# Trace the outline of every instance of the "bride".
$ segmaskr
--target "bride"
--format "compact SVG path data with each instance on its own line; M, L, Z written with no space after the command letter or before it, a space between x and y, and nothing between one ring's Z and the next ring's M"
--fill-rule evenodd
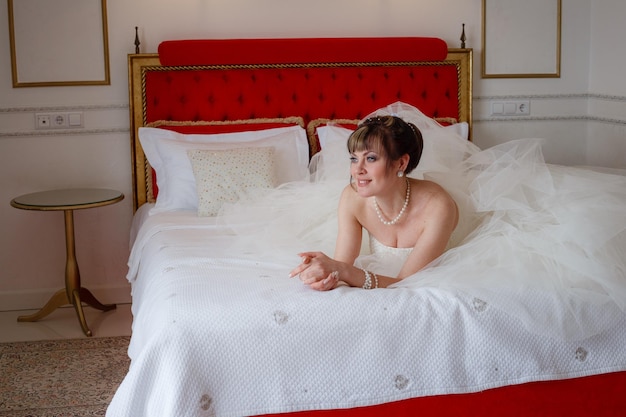
M480 308L497 308L517 318L526 329L546 336L577 340L599 333L626 318L626 177L622 171L610 174L586 169L545 164L539 139L521 139L482 150L407 104L398 102L369 114L353 135L345 129L329 127L332 133L312 162L314 172L310 181L287 184L262 196L225 207L220 219L227 224L243 224L233 231L241 236L238 251L284 264L308 286L317 290L347 291L381 287L396 291L436 287L471 296ZM423 153L403 146L386 148L384 138L391 135L419 143L419 135L423 136ZM293 269L294 261L299 255L301 263Z
M366 119L348 139L347 146L350 153L350 170L352 181L341 193L338 211L338 233L334 259L330 258L321 252L305 252L300 254L303 260L301 264L291 272L291 276L299 275L302 282L317 290L330 290L340 282L366 289L385 287L417 272L442 254L458 221L458 210L455 202L442 187L431 181L405 178L418 165L423 149L422 135L416 126L396 116L378 116ZM407 257L397 277L388 277L354 267L354 262L360 253L363 228L369 232L371 246L405 249Z

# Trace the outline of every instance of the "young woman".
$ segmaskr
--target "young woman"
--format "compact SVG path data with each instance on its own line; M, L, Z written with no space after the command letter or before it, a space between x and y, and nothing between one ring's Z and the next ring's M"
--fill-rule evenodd
M271 260L313 289L322 291L337 288L328 297L354 296L359 288L387 287L406 295L437 287L458 295L477 311L494 308L507 314L532 333L578 341L608 329L624 318L626 310L626 171L618 170L611 174L544 163L541 139L518 139L482 150L408 104L396 103L370 114L354 133L325 144L323 151L314 157L316 179L262 192L259 200L243 201L226 209L223 224L242 226L233 232L241 236L236 246L224 250L253 259ZM388 295L387 291L366 293L374 299ZM362 242L370 245L370 251L362 249Z
M454 200L443 188L431 181L410 179L406 175L415 169L421 157L423 146L422 135L417 127L395 116L381 116L366 119L349 138L347 144L350 155L350 165L351 183L342 191L338 211L338 233L334 259L321 252L306 252L299 254L303 262L289 273L316 290L331 290L341 283L366 289L385 287L417 272L442 254L458 221L458 210ZM371 250L375 253L382 251L394 252L401 255L405 260L397 276L385 276L354 266L355 259L359 256L363 237L363 228L369 233Z

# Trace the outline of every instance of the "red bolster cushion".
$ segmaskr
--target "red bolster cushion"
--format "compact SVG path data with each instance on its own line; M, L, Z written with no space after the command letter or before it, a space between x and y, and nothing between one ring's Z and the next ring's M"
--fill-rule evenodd
M426 37L391 37L387 38L297 38L275 39L208 39L163 41L158 48L159 56L162 66L186 66L248 64L305 63L328 62L366 62L440 61L446 58L448 50L447 45L442 39Z

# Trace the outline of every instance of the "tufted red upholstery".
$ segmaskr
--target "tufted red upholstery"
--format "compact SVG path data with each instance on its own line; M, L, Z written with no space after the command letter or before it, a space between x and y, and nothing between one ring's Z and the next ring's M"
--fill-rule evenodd
M307 68L254 68L223 71L187 70L160 71L147 74L147 82L151 85L147 92L147 122L158 120L230 120L258 118L301 116L307 121L316 118L359 118L376 109L396 101L403 101L413 104L432 117L458 117L457 72L455 66L401 67L385 67L355 67Z
M203 121L278 118L297 116L303 118L305 125L312 119L359 119L379 108L400 100L414 105L431 117L448 118L469 122L471 130L471 50L451 51L440 38L324 38L302 39L246 39L167 41L159 45L159 54L129 55L129 79L135 188L135 208L154 197L153 176L146 162L137 133L138 128L159 120L174 121ZM312 153L318 149L312 145Z
M146 73L146 96L145 123L160 120L229 120L274 117L303 116L306 122L315 118L359 118L376 109L396 101L403 101L413 104L430 116L459 118L458 69L441 61L447 55L447 45L438 38L404 38L374 39L352 39L208 40L163 42L159 48L161 62L165 67ZM360 59L370 63L345 65L337 62L356 62ZM424 59L433 60L427 66ZM309 66L301 62L316 63ZM180 68L179 64L192 65Z

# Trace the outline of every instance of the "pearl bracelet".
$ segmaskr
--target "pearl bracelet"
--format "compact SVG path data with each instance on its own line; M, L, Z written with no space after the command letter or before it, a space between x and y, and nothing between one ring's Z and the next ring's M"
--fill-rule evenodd
M371 275L367 270L363 270L363 271L365 275L365 280L362 288L365 289L371 289L372 282L371 279Z
M378 278L376 274L368 271L367 270L363 270L363 271L365 275L365 280L362 288L365 289L372 289L372 276L374 277L375 286L373 288L378 288Z

